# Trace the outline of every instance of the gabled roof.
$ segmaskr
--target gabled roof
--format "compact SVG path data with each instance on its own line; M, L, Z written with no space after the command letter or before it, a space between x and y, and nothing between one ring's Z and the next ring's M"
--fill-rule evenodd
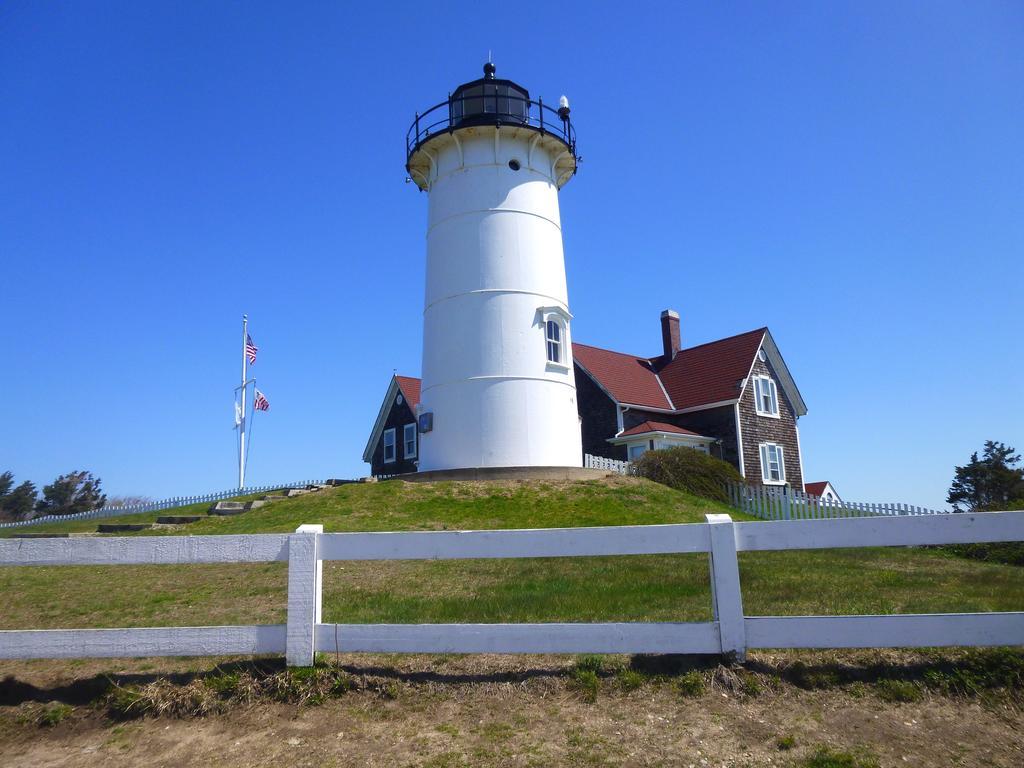
M621 404L670 411L694 410L737 401L759 350L763 348L798 416L806 414L806 406L767 327L681 350L668 362L664 356L644 358L577 343L573 344L574 359L612 399Z
M621 433L616 437L622 437L653 433L667 433L687 435L697 437L702 437L700 434L671 424L653 421L646 421Z
M415 414L416 406L419 404L421 396L421 379L405 376L395 375L398 386L409 406Z
M577 343L572 343L574 361L587 371L596 382L617 402L667 410L674 409L648 359Z
M829 481L822 481L820 482L812 482L804 484L804 491L808 494L819 497L824 497L827 492L831 492L836 498L839 498L839 494Z
M415 406L420 402L421 388L421 379L396 375L392 376L387 392L383 400L374 425L363 453L363 461L370 463L374 449L385 424L392 405L400 391L415 415Z
M767 332L767 327L756 330L679 351L676 357L659 369L659 376L675 407L679 410L737 399L748 375L757 352Z

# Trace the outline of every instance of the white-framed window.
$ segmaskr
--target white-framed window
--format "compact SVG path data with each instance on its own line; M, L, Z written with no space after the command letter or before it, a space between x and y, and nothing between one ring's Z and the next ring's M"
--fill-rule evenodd
M548 362L557 364L564 365L563 353L564 343L564 335L562 323L558 320L554 318L548 318L545 323L545 329L546 351Z
M628 451L628 461L634 461L638 459L648 450L646 444L630 445Z
M571 371L572 365L572 354L569 324L572 317L564 308L556 306L538 307L536 322L543 336L546 365L546 371L551 372L565 374Z
M383 463L392 463L396 461L396 428L389 428L384 431L383 436Z
M753 378L754 386L754 392L756 413L763 416L778 417L779 413L776 384L770 377L764 376L756 376Z
M774 443L763 443L759 445L763 482L767 484L785 484L785 466L782 446Z
M415 422L404 425L403 432L403 458L408 459L415 458L417 449L417 426Z

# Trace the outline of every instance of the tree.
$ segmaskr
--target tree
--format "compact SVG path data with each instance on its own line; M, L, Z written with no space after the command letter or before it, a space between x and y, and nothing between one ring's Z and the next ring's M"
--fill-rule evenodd
M32 482L26 481L14 488L14 475L10 471L0 474L0 518L19 520L30 517L36 501L36 488Z
M100 508L106 504L106 497L101 491L99 479L93 477L91 473L83 471L75 471L59 477L51 484L44 486L42 499L36 504L36 512L41 515L68 515Z
M954 479L947 496L947 502L952 504L955 512L970 512L1004 510L1024 499L1024 469L1017 467L1021 460L1015 449L1000 442L986 441L981 460L976 452L971 455L971 460L966 466L956 466Z
M127 495L125 496L116 496L107 499L106 506L111 507L125 507L141 505L152 503L154 499L147 496L141 496Z

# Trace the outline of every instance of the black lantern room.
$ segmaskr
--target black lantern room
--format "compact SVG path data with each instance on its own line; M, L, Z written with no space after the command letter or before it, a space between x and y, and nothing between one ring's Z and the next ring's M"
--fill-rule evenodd
M496 79L495 74L496 69L493 63L488 62L484 67L484 77L459 86L450 97L451 122L454 127L508 123L524 125L529 122L529 94L527 90L510 80Z

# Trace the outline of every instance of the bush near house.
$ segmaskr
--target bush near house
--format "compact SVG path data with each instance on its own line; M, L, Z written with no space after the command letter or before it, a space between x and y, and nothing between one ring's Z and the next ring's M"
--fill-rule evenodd
M689 447L677 447L646 452L635 463L637 473L645 478L694 495L727 503L725 488L728 482L742 482L742 477L731 464Z

